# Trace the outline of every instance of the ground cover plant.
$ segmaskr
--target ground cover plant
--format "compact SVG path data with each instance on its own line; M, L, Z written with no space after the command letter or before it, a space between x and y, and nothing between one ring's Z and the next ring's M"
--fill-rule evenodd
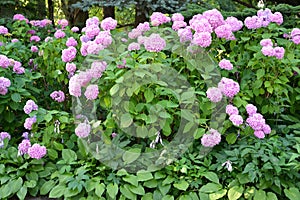
M195 15L187 22L180 13L169 15L154 11L149 20L128 31L117 29L117 21L111 18L100 20L96 17L88 18L85 28L70 27L67 20L60 20L55 29L49 20L29 20L21 14L14 15L12 22L0 27L0 178L0 199L16 198L23 199L27 196L45 196L64 199L202 199L299 199L299 126L300 72L299 65L300 28L283 28L284 20L281 13L265 8L241 21L234 17L224 18L218 10L214 9Z

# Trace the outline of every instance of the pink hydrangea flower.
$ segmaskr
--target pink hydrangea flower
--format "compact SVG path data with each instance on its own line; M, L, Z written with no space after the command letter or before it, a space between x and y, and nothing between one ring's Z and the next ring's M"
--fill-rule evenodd
M89 135L91 130L91 126L87 123L82 123L78 124L78 125L75 130L75 134L80 138L85 138Z
M278 59L282 59L284 57L285 49L282 47L275 47L273 53L274 51L274 56Z
M95 16L86 20L86 25L87 27L90 26L94 25L99 26L99 18Z
M292 42L296 44L300 44L300 29L298 28L293 28L291 32L291 38Z
M28 118L25 119L24 128L28 130L31 130L32 128L32 126L35 122L36 124L37 118L36 120L36 116Z
M234 106L230 104L226 106L226 113L229 115L238 115L239 112L237 107Z
M243 120L242 116L241 116L237 114L232 114L234 115L230 115L229 120L236 126L241 126L239 125L243 124Z
M4 35L8 33L8 29L5 27L4 26L0 26L0 34Z
M55 91L50 94L50 97L54 100L58 102L63 102L65 99L65 95L63 91L59 90L60 91Z
M74 46L74 47L78 45L77 41L72 37L68 38L68 39L66 43L66 46L71 47L69 46Z
M10 41L13 43L15 43L19 41L19 40L15 38Z
M159 52L165 48L166 46L166 42L162 37L161 38L159 34L152 33L149 37L145 39L144 45L146 50L152 52Z
M255 132L254 130L254 134L257 138L262 139L266 136L265 135L264 132L260 130L256 130Z
M253 114L253 115L248 117L246 121L249 126L254 130L262 130L264 125L265 125L265 120L261 114L257 113Z
M96 36L95 41L96 43L105 46L103 47L107 47L112 43L112 39L113 40L111 35L109 31L100 31L98 35Z
M90 41L86 43L87 45L87 46L86 50L87 54L93 54L95 55L100 54L98 53L106 47L100 44L98 44L94 41Z
M28 100L25 105L23 109L26 114L30 114L33 110L38 110L38 105L32 100Z
M202 18L200 19L195 19L190 21L190 27L197 32L207 32L211 33L213 32L213 28L209 22L206 18Z
M188 27L181 29L178 30L178 35L180 38L180 42L183 43L188 41L192 41L193 37L193 34L190 28Z
M80 97L81 95L81 86L78 80L76 79L78 79L78 75L77 74L75 75L70 78L69 85L69 94L76 97Z
M143 34L144 33L140 30L136 28L132 29L128 34L128 38L133 39L137 38Z
M269 125L268 124L264 124L262 129L265 135L266 134L270 134L271 133L271 129Z
M10 80L4 77L0 77L0 93L1 95L5 95L8 91L8 86L9 88L11 84Z
M95 25L91 25L91 26L86 27L85 32L86 36L91 39L92 39L98 35L100 31L100 30L99 26Z
M281 13L279 12L275 12L274 14L270 15L270 18L271 22L278 23L276 24L281 25L283 22L283 17Z
M252 104L247 104L246 106L246 110L249 116L253 116L252 115L257 113L257 107Z
M100 25L102 29L106 31L108 30L112 30L116 28L117 26L117 21L110 17L107 18L106 17L103 21L102 19L101 25Z
M76 64L72 63L67 63L66 66L66 71L72 74L76 71Z
M11 137L9 133L7 132L0 132L0 140L2 140L3 141L6 137L9 141L11 138Z
M54 33L54 37L58 39L60 38L64 38L66 36L65 32L61 31L63 30L58 30Z
M261 50L261 52L264 54L262 55L269 56L274 56L274 50L272 46L263 46Z
M183 21L175 21L172 26L172 29L176 31L180 29L181 28L183 28L187 26L187 23Z
M21 14L16 14L13 16L13 20L19 20L20 21L25 20L27 24L29 22L30 21Z
M214 103L221 101L222 99L222 93L220 89L215 87L212 87L208 88L208 89L206 93L207 97L207 99L208 97L211 102L216 102Z
M8 68L8 67L10 64L10 62L7 56L3 55L0 55L0 67L4 68Z
M31 146L30 140L28 139L23 139L22 141L18 146L18 156L23 155L28 153L28 150Z
M143 33L150 30L150 26L149 22L145 22L143 23L139 23L139 25L135 28L138 30L142 32Z
M103 75L102 74L105 70L107 66L107 63L104 61L94 61L91 66L91 69L89 71L92 77L95 78L99 78Z
M71 31L74 32L78 32L79 30L79 28L75 26L71 28Z
M218 26L215 30L215 32L218 38L224 38L228 40L231 40L233 37L234 39L231 26L228 24L223 24L225 25Z
M58 22L58 25L61 25L62 28L66 28L64 27L68 26L68 20L64 19L60 19Z
M93 85L89 85L86 89L85 94L84 92L85 97L89 100L95 100L97 97L99 93L98 85L97 85L91 84Z
M22 66L21 62L17 61L14 61L13 71L17 74L21 74L25 73L25 68L23 67Z
M210 33L208 32L200 32L198 33L196 32L193 37L192 44L194 44L204 48L210 46L212 41L212 38Z
M222 69L228 70L232 70L233 69L233 65L232 64L229 60L225 59L222 59L219 63L219 67Z
M223 17L221 13L221 12L216 9L211 9L213 10L210 10L203 12L203 17L205 17L209 22L213 28L214 29L215 29L220 26L224 24L225 22Z
M31 45L31 51L35 53L36 52L38 52L38 47L33 45L32 47Z
M173 17L171 18L173 22L178 21L184 21L184 16L180 13L175 13L171 16Z
M273 44L273 43L271 39L264 39L260 41L260 45L264 47L267 46L271 46L272 48Z
M232 33L233 32L235 32L240 30L240 28L241 30L243 26L243 22L234 17L229 17L224 21L231 26Z
M223 77L218 84L218 87L224 95L230 98L232 98L240 91L240 87L239 84L231 79L224 77Z
M46 147L42 146L38 144L33 144L32 146L28 148L28 154L31 158L40 159L46 155L47 151Z
M206 147L213 147L218 144L220 143L221 139L221 135L218 131L214 129L210 129L209 132L209 133L203 135L201 139L201 144Z
M160 12L153 12L151 16L150 17L150 21L153 26L158 26L162 24L167 23L171 21L171 19L172 18L168 17L162 13Z
M31 36L30 38L30 42L35 41L35 42L39 42L41 40L39 36Z
M63 50L62 52L62 56L61 57L63 62L71 62L76 56L77 51L75 47L71 46L69 47L68 48Z
M132 44L131 42L128 46L128 49L129 51L138 50L140 49L140 44L135 42L134 42Z
M261 27L262 27L262 19L256 16L252 16L254 17L247 17L244 22L245 26L249 29L257 29Z

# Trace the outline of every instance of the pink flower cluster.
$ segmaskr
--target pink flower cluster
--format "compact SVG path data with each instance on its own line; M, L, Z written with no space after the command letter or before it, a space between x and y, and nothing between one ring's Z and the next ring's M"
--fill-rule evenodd
M66 71L73 75L76 70L76 64L74 63L66 63Z
M59 90L60 91L55 91L50 94L50 97L54 100L58 102L63 102L65 99L65 95L63 91Z
M163 50L166 46L166 42L162 37L161 38L159 34L152 33L149 37L145 38L144 45L146 50L152 52L159 52Z
M75 130L75 134L79 137L81 138L85 138L90 134L91 130L91 126L87 123L82 123L78 124L78 125Z
M21 21L25 20L27 24L28 22L29 24L29 20L26 18L24 18L26 17L21 14L16 14L13 16L13 20Z
M207 97L211 100L210 101L215 103L221 101L222 99L222 93L220 89L215 87L211 87L210 89L209 87L206 93Z
M261 139L265 137L265 134L269 134L271 133L271 129L269 125L267 124L266 123L264 117L259 113L257 113L257 109L254 105L250 104L249 103L246 107L246 110L249 116L248 117L246 120L247 124L254 130L254 134L256 137Z
M30 114L33 110L38 110L38 105L32 100L28 100L23 108L23 109L26 114Z
M39 36L34 36L36 35L30 37L30 42L35 41L35 42L39 42L41 40Z
M236 126L241 126L239 125L243 124L243 119L241 115L239 115L239 113L238 108L230 104L226 106L226 112L229 116L229 120Z
M114 19L110 17L108 17L101 21L101 25L100 25L103 30L108 31L115 29L117 26L117 21Z
M5 95L8 91L8 86L9 88L11 84L10 80L4 77L0 77L0 93L1 95Z
M63 50L62 52L62 56L61 57L63 62L71 62L76 56L77 51L75 47L71 46L69 47L68 48Z
M292 42L296 44L300 44L300 29L298 28L293 28L291 32L291 38Z
M9 141L11 138L11 137L9 133L7 132L0 132L0 140L4 140L6 137Z
M128 37L131 39L133 39L137 38L147 31L151 29L150 28L149 22L143 22L145 23L140 23L137 27L133 29L128 33Z
M231 79L224 77L223 77L218 84L218 87L224 95L230 98L232 98L240 91L240 87L239 84Z
M201 144L206 147L213 147L218 144L220 143L221 139L221 135L218 131L214 129L210 129L209 132L209 133L203 135L201 139Z
M0 67L4 68L8 68L10 65L10 61L8 57L4 55L0 55Z
M68 47L73 46L74 47L78 45L77 41L72 37L68 38L68 39L66 43L67 48Z
M58 26L59 24L63 30L67 25L68 27L68 20L64 19L60 19L58 22Z
M86 89L84 94L87 99L90 100L95 100L97 97L99 93L98 85L92 84L90 85L86 88Z
M262 10L257 11L257 16L247 17L244 22L246 27L249 29L257 29L259 28L268 26L271 22L278 23L276 24L281 25L283 22L283 17L281 13L280 12L276 12L273 14L270 9L266 8L265 10L260 9Z
M128 50L130 51L139 50L140 48L140 44L135 42L131 43L128 45Z
M150 21L152 25L153 26L157 26L161 25L165 23L167 23L171 21L171 18L166 16L166 15L160 12L153 12L151 16L150 17Z
M283 58L285 53L285 49L282 47L273 47L273 43L271 39L264 39L262 40L261 40L260 44L262 47L261 51L263 54L263 55L271 57L273 56L277 58L277 59L281 59Z
M21 74L25 73L25 68L23 67L22 66L21 62L17 61L14 61L13 70L16 74Z
M46 25L51 25L52 23L52 21L48 19L44 19L42 20L31 20L29 23L33 26L42 28L48 26Z
M193 37L193 34L190 27L185 27L187 28L179 29L178 31L178 35L180 38L180 42L182 43L190 41L192 41Z
M46 147L41 145L37 144L36 143L31 146L30 140L28 139L23 139L21 143L18 146L18 156L25 155L23 154L28 154L31 158L40 159L46 155L47 151Z
M232 64L229 60L225 59L222 59L219 63L219 67L222 69L228 70L232 70L233 69L233 65Z
M33 53L38 52L38 47L33 45L32 47L31 45L31 50Z
M4 35L8 33L8 29L5 27L4 26L0 26L0 34Z
M28 130L31 130L32 128L32 126L35 122L36 124L37 119L35 115L34 117L30 117L25 119L24 128Z
M58 30L54 33L54 37L58 39L60 38L64 38L66 36L65 32L59 29L60 30Z

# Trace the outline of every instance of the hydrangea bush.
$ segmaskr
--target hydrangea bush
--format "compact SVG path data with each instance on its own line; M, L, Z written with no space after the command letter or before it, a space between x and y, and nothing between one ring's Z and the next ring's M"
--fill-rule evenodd
M143 22L128 32L118 31L116 19L108 18L101 21L96 17L89 18L81 31L76 27L69 27L67 20L60 20L55 30L48 19L28 21L22 14L15 15L11 24L0 26L0 145L1 159L6 161L0 164L1 183L0 196L7 198L15 194L21 199L29 192L32 196L49 194L52 198L67 197L81 197L94 190L93 197L100 198L104 192L103 183L93 187L86 183L88 171L95 173L95 160L99 160L115 170L123 168L135 172L141 169L159 170L148 165L147 159L155 161L155 165L169 165L187 150L193 152L193 146L201 158L214 148L226 147L235 143L244 142L246 138L266 141L283 133L299 133L299 86L300 80L299 60L300 28L287 29L280 26L285 21L280 13L265 9L259 10L255 16L250 16L243 22L234 17L224 18L218 10L214 9L194 16L187 22L179 12L170 16L155 11L150 17L150 22ZM109 175L113 183L107 183L107 196L134 199L145 194L143 187L123 169L118 171L117 176ZM217 199L227 195L229 199L238 199L245 190L233 182L228 185L228 190L222 187L216 174L208 172L203 176L214 183L209 183L199 192L200 198L212 198L211 193ZM196 183L179 178L173 186L180 191L199 189ZM284 183L284 194L290 198L297 188ZM281 184L279 188L272 189L271 196L282 195ZM19 175L14 177L12 164L20 165ZM233 169L229 160L223 163L231 173ZM148 172L147 176L140 176L139 181L147 181L152 174ZM130 183L120 187L118 194L118 185L120 180ZM159 188L170 184L175 180L165 183L160 183ZM96 168L106 174L106 166ZM100 179L92 179L88 182L98 183ZM263 194L256 192L257 200ZM143 153L149 153L149 157L142 157ZM86 158L90 162L82 167ZM159 180L164 175L154 175ZM162 196L167 194L170 189L165 193L160 189ZM181 172L186 173L184 163ZM72 177L69 173L76 173L76 178ZM110 151L112 145L118 150ZM3 170L7 170L8 175L4 175ZM180 160L173 165L185 162ZM206 159L202 164L208 166ZM217 155L222 161L224 156ZM192 192L184 195L196 195ZM198 150L195 146L202 146Z

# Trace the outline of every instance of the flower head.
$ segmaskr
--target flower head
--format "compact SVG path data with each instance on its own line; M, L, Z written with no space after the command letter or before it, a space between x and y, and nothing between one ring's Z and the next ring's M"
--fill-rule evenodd
M86 138L89 134L91 130L91 126L87 123L82 123L78 124L78 125L75 130L75 134L79 137L82 138Z
M220 89L215 87L210 87L209 89L208 87L207 93L206 91L207 96L210 100L212 102L218 102L222 100L222 93Z
M38 110L38 105L32 100L28 100L26 103L26 104L23 109L26 114L30 114L33 110Z
M206 147L213 147L218 144L220 143L221 139L221 135L218 131L214 129L210 129L209 132L209 133L203 135L201 139L201 144Z
M31 158L40 159L46 155L47 151L46 147L42 146L38 144L33 144L32 146L28 148L28 152L27 152L28 154Z

